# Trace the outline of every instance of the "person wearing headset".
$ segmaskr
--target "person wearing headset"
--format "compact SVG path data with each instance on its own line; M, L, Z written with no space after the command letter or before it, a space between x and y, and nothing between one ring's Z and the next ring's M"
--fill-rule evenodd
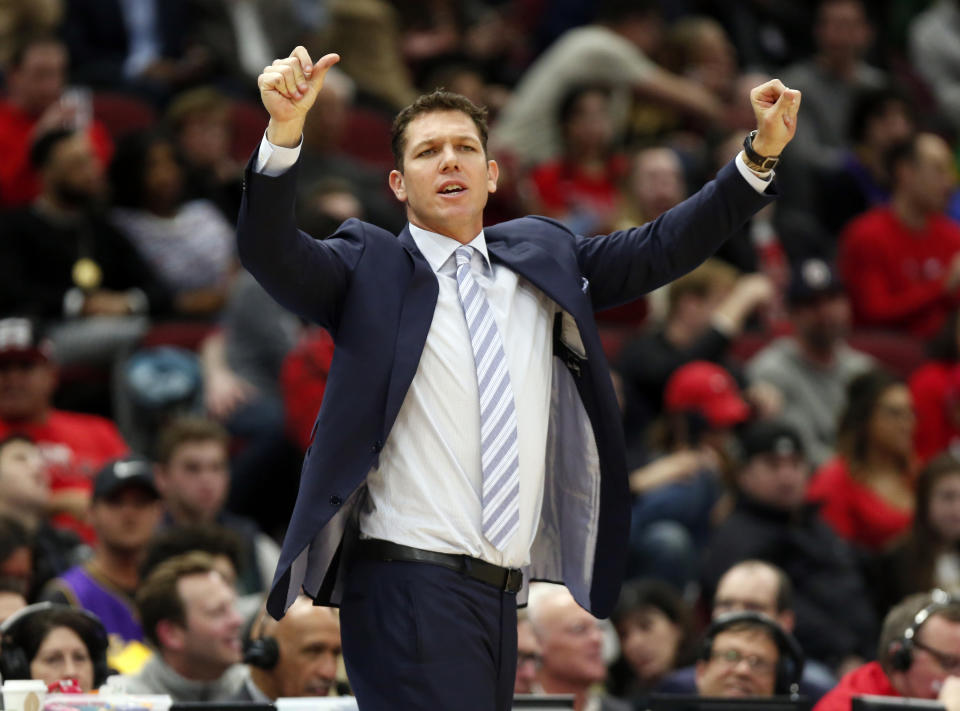
M955 711L960 705L958 686L960 682L960 597L950 595L942 590L935 590L908 596L888 613L883 624L878 645L877 660L858 667L843 677L837 687L823 697L813 711L850 711L852 697L862 695L939 699L949 711Z
M108 640L104 626L96 616L87 611L49 602L42 602L23 608L6 619L0 627L0 674L4 680L27 679L40 679L49 687L61 681L74 680L82 692L91 692L104 683L109 672L106 659Z
M263 610L254 618L245 635L243 661L250 667L250 676L246 678L242 690L231 700L271 702L280 697L326 697L337 687L337 676L341 653L339 615L330 608L314 605L310 599L300 595L281 620L276 621Z
M761 613L746 611L717 616L706 631L699 661L696 665L696 684L698 695L706 697L739 698L784 695L796 696L805 660L802 650L791 634L783 629L777 621Z

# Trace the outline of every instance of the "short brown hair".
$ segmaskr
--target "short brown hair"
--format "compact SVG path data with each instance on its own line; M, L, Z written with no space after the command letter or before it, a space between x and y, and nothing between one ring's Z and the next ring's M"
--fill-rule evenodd
M136 602L144 633L147 639L159 649L160 645L156 632L156 627L161 620L167 620L182 626L186 626L186 612L177 588L178 580L189 575L206 574L217 571L215 559L209 554L199 551L194 551L165 560L157 566L142 584L136 596Z
M717 289L729 289L736 283L739 273L736 268L715 258L711 258L689 273L680 277L669 285L667 293L667 316L672 317L677 305L683 296L691 295L701 298L705 298Z
M157 461L162 465L166 466L171 460L177 449L182 445L189 442L197 442L214 440L222 444L226 450L229 443L229 434L223 426L212 420L197 416L184 416L172 420L160 433L156 447Z
M391 146L397 171L403 171L403 158L406 145L406 128L417 117L424 114L443 111L458 111L470 117L477 128L484 155L487 151L488 129L487 118L488 113L486 107L479 107L462 95L440 89L423 95L399 112L393 122L391 133Z
M895 670L891 662L895 645L902 640L908 629L914 628L914 636L918 631L914 624L920 612L929 607L936 606L938 602L933 592L923 592L910 595L889 611L883 622L878 644L877 658L885 672L889 673ZM938 606L922 621L921 625L932 617L939 616L953 623L960 623L960 605L951 599L941 606Z

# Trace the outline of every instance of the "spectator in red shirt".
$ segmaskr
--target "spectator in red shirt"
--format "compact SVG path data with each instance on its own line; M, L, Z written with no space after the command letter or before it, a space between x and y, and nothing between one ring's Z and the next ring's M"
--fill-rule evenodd
M37 36L25 39L15 52L6 76L7 96L0 103L0 167L0 206L24 205L32 201L40 192L40 177L31 165L29 156L32 143L36 138L49 130L67 128L86 131L100 161L106 166L112 155L113 146L106 127L91 118L89 104L64 92L68 68L67 50L55 36Z
M51 509L58 514L52 519L56 525L74 530L91 543L94 537L92 530L83 520L89 505L94 475L106 462L127 453L128 448L115 425L105 418L55 409L52 405L52 396L57 384L57 369L51 358L49 344L38 337L36 326L30 320L22 318L0 319L0 439L12 433L24 433L37 444L50 473L52 494Z
M861 325L898 329L922 338L930 337L940 328L950 311L957 303L960 284L960 227L944 214L955 185L953 157L949 145L937 135L922 133L890 150L888 162L892 183L891 204L874 208L850 222L842 234L838 263L850 296L856 322Z
M926 462L945 449L960 445L960 309L953 312L938 334L928 345L929 360L918 367L908 379L917 417L917 424L914 441L915 450L922 463Z
M903 382L881 371L874 370L859 375L849 384L847 406L840 420L837 437L838 456L821 467L810 482L807 494L809 499L821 504L821 515L841 537L876 552L906 530L911 521L914 505L913 479L914 459L912 446L915 418L909 390Z

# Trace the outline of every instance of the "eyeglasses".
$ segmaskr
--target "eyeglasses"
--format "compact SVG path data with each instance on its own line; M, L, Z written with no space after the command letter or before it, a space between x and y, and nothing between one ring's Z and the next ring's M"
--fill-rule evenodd
M733 667L737 666L740 662L745 660L752 671L763 674L769 674L773 672L775 667L775 663L762 657L755 655L745 655L739 651L734 649L729 649L725 650L713 650L711 654L711 659L725 663Z
M518 667L528 663L532 663L538 669L542 666L543 660L542 656L538 654L530 652L518 652L517 662Z
M960 672L960 656L943 652L935 649L917 640L913 640L913 646L926 652L932 656L940 667L946 672L950 674L954 674Z

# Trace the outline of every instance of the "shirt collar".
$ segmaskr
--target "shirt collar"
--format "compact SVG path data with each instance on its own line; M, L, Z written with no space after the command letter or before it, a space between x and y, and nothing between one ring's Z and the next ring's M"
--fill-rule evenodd
M440 272L442 267L449 261L461 243L449 237L423 229L411 223L407 223L410 233L417 247L435 272ZM490 270L490 262L483 230L468 244L482 256L486 268Z

